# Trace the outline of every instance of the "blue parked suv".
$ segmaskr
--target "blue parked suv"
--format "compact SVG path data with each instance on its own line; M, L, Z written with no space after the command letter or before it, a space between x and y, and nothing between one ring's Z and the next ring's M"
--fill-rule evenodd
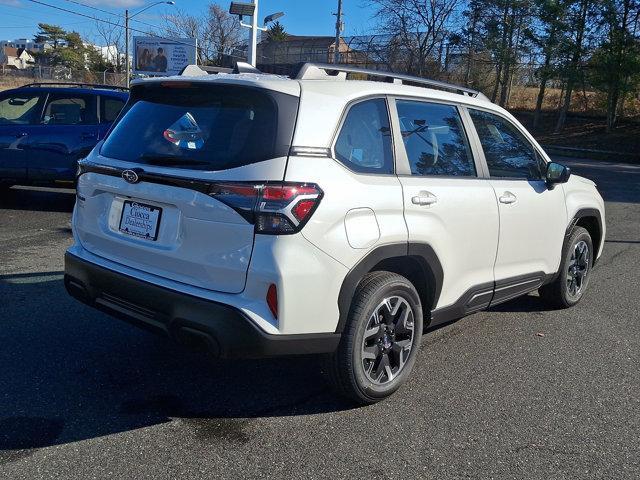
M86 156L99 140L103 138L128 99L128 89L109 86L80 84L38 83L0 92L0 186L5 188L12 185L38 185L73 186L78 160Z

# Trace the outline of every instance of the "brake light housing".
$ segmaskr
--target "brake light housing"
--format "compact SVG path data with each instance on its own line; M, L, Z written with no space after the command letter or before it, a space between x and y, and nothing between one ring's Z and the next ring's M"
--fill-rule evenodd
M260 184L253 182L218 182L210 186L209 195L224 203L235 210L246 220L254 225L256 234L279 235L293 234L300 231L309 220L317 208L323 196L323 192L318 185L311 183L277 182L267 182Z

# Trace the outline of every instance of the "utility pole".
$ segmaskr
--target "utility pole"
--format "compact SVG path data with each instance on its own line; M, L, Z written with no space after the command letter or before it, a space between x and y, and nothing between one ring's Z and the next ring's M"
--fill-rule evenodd
M126 83L125 85L128 89L130 85L130 77L129 73L130 71L129 48L129 13L128 8L125 12L125 71Z
M342 29L342 0L338 0L338 8L336 16L335 42L334 53L334 64L339 63L340 54L339 50L341 33Z

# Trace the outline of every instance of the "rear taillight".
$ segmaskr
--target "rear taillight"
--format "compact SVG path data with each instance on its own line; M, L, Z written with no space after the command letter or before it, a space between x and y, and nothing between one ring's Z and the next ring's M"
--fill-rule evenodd
M297 233L305 225L317 207L323 195L322 191L317 185L308 183L272 182L263 184L249 183L221 182L212 185L208 194L232 208L245 218L249 222L254 224L256 233L277 235Z

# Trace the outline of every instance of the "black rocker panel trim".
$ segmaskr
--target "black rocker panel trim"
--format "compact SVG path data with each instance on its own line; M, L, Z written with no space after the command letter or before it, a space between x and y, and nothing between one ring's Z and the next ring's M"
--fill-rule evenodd
M430 327L439 325L454 320L461 318L471 313L485 309L489 306L493 297L494 289L494 282L489 282L473 287L468 290L452 305L431 311L431 321L428 326Z
M440 325L463 317L470 314L507 301L535 290L545 283L549 281L549 276L540 271L536 273L521 275L493 282L489 282L470 288L452 305L434 310L431 314L431 320L429 327Z
M492 306L505 302L517 297L528 293L538 288L543 285L546 279L544 272L535 272L537 273L521 275L501 280L495 282L495 288L493 298L490 304Z
M346 323L355 290L362 279L373 267L382 261L390 258L412 256L422 262L425 273L429 276L428 280L434 288L433 305L437 304L442 286L444 273L440 262L433 248L429 244L415 243L407 243L389 244L380 246L374 249L349 271L342 284L338 298L339 320L335 332L341 334Z

